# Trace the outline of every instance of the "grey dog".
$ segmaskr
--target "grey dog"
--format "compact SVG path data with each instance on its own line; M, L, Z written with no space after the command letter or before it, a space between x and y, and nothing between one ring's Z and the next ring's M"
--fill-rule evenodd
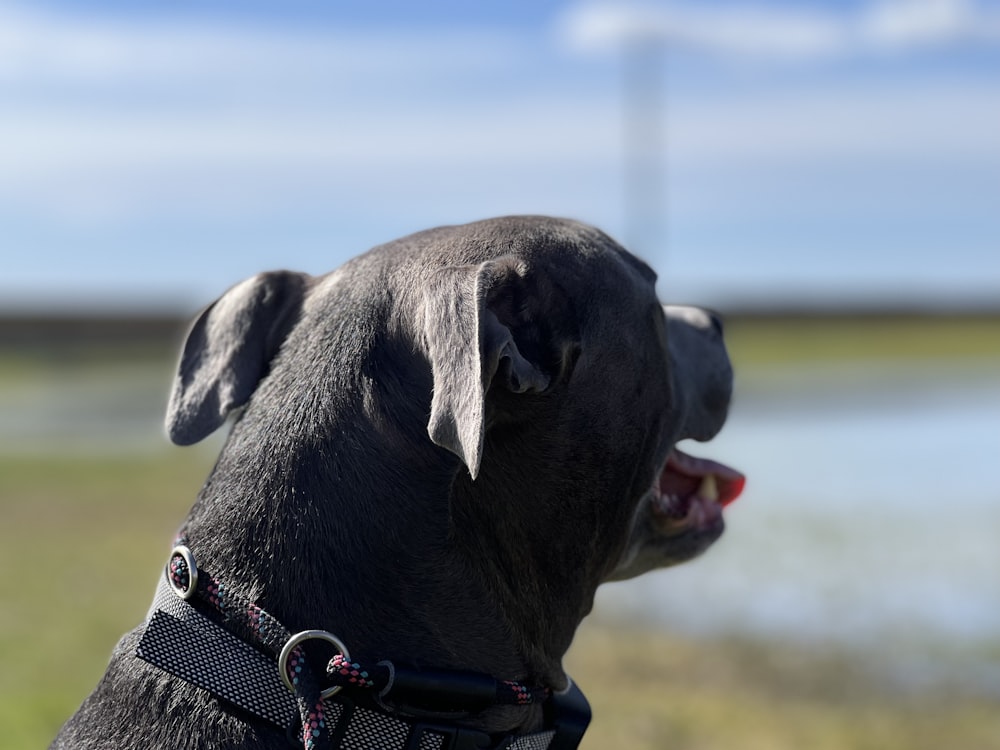
M422 232L373 249L323 277L283 271L260 274L231 289L201 314L188 332L165 419L170 439L183 446L203 439L237 413L220 456L181 529L198 565L293 631L320 627L338 636L358 661L388 660L416 668L480 673L560 693L570 684L561 662L601 583L691 559L723 533L721 507L740 493L742 477L727 467L675 451L678 439L709 440L722 428L731 398L732 373L718 317L694 307L663 307L656 297L654 271L598 230L578 222L541 217L509 217ZM104 678L53 742L59 748L289 747L287 732L136 656L145 624L120 640ZM460 715L454 723L495 739L537 729L546 723L544 702L521 706L493 705Z

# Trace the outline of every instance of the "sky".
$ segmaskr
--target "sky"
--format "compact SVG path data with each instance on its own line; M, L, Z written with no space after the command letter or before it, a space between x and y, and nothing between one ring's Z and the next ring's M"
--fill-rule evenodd
M214 0L133 3L120 0L0 2L0 310L193 310L257 271L284 267L321 274L374 245L420 229L513 213L551 214L587 220L624 242L658 269L664 298L727 309L751 305L896 305L937 307L1000 302L1000 5L982 0L585 2L358 2ZM636 153L643 158L639 182L625 178ZM630 136L638 122L648 140Z

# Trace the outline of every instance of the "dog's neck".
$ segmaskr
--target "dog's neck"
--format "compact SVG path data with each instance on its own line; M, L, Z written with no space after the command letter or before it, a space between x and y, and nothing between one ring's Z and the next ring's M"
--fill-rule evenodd
M590 600L581 590L571 559L553 562L559 551L533 549L530 529L493 526L482 521L507 516L474 505L477 497L465 467L451 454L412 433L423 426L400 424L405 415L386 415L371 407L363 413L340 410L320 422L287 399L287 409L260 415L251 406L236 425L184 528L200 565L278 618L289 630L326 629L345 641L356 659L387 659L426 667L472 670L558 689L567 684L560 661ZM510 722L537 721L536 712L503 710L489 722L496 729L521 729ZM377 404L377 394L370 392L343 402ZM455 515L480 514L477 523L456 523ZM552 603L545 613L528 609L539 600ZM523 502L527 499L494 496L491 503ZM458 535L456 530L476 529L477 537ZM378 422L391 417L396 421L389 430Z

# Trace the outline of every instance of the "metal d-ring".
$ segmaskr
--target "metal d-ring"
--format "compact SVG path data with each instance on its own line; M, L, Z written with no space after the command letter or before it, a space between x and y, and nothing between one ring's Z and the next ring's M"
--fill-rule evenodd
M328 631L320 630L305 630L290 637L281 650L278 660L278 668L279 674L284 684L293 694L297 692L289 674L288 661L292 653L302 642L312 639L322 640L329 643L346 659L350 659L348 650L342 641ZM320 692L320 697L325 700L341 690L343 686L332 686Z
M198 570L193 556L190 550L184 545L177 545L172 549L167 565L167 579L171 588L178 597L185 600L189 599L194 596L197 590L198 580ZM174 558L180 556L188 568L188 574L189 580L187 588L183 588L176 584L173 577L170 572L170 563Z

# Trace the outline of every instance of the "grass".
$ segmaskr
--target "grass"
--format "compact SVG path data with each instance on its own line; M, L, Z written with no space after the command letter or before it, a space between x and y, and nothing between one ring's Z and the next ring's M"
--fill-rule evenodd
M856 655L812 652L800 646L754 641L688 639L641 630L587 623L580 631L567 660L568 669L590 699L595 717L582 746L586 750L623 746L635 750L801 750L938 750L948 748L987 750L1000 748L1000 704L985 697L959 692L904 692L869 670L864 660Z
M0 458L0 565L8 574L0 578L0 664L0 725L3 729L3 746L12 749L45 747L65 719L95 685L119 636L143 619L159 567L172 537L209 467L210 457L202 451L175 451L161 455L120 459L98 458Z
M741 367L768 366L778 364L865 361L917 362L925 360L995 360L1000 357L1000 315L956 316L927 316L844 317L840 316L733 317L726 321L726 338L734 362ZM68 369L86 376L98 376L110 368L169 373L176 361L178 342L135 342L82 349L78 347L49 348L39 344L29 349L0 349L0 389L28 381L41 374L56 375Z
M735 318L726 323L726 337L733 361L739 366L749 367L791 363L817 363L858 361L903 363L936 360L997 360L1000 356L1000 316L962 317L887 317L843 318L837 317Z

